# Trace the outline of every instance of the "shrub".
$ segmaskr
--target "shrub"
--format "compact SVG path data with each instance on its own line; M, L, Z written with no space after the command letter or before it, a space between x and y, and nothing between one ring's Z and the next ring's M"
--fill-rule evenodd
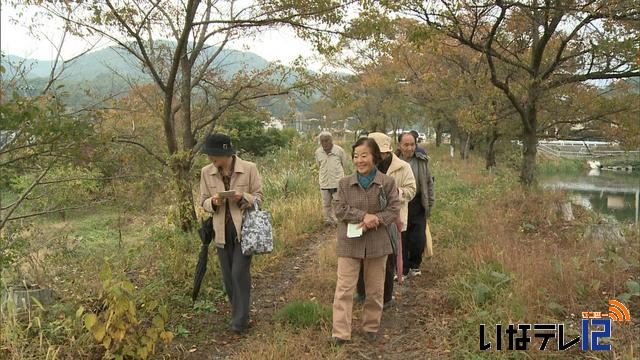
M101 297L103 304L103 310L96 313L89 313L84 316L84 326L93 336L96 341L104 347L108 355L113 356L117 359L130 358L138 358L145 359L155 352L157 343L161 340L167 343L171 342L174 334L165 329L169 316L166 306L158 306L158 302L152 301L146 304L144 312L138 311L137 299L134 285L127 281L114 278L109 268L105 267L102 272L101 276L103 283L103 292ZM78 311L79 315L85 310L82 306ZM138 319L143 316L142 320Z

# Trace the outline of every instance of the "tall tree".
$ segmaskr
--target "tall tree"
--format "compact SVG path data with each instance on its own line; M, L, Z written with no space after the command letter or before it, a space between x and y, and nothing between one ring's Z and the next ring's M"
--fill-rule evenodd
M286 94L305 80L300 75L303 70L274 66L252 72L242 72L229 79L224 78L222 68L229 63L222 54L230 40L253 35L258 29L283 25L302 27L300 19L322 18L323 14L330 14L342 5L338 2L324 2L320 4L310 4L294 11L287 3L199 0L171 1L147 0L114 0L77 2L47 2L35 1L48 15L61 19L78 34L87 35L99 34L115 43L122 49L136 58L143 71L150 77L163 96L160 120L163 126L166 152L158 159L171 169L178 196L180 225L184 230L194 226L195 215L190 173L194 157L198 154L205 136L213 131L219 118L229 109L265 97ZM193 113L194 99L206 104L198 115ZM298 79L296 84L287 81L295 72ZM306 24L304 30L317 30ZM145 144L136 145L147 148Z
M539 114L540 108L550 94L565 86L586 81L616 79L640 76L640 71L637 56L639 48L637 41L639 30L637 20L640 15L640 3L636 1L580 0L569 1L537 0L522 2L498 0L492 1L427 1L408 0L393 4L404 14L420 20L424 25L442 32L483 55L490 70L491 83L506 95L522 123L523 154L520 179L524 185L531 185L535 179L535 161L540 123Z

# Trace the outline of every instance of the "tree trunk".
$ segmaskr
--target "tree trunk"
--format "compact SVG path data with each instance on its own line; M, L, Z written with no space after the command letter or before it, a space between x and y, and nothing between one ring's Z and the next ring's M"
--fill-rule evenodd
M171 169L175 184L177 207L177 214L178 218L176 219L177 225L184 231L190 231L195 227L196 221L196 215L194 205L194 201L190 174L191 162L187 160L177 160L172 165Z
M442 143L443 128L443 124L440 122L439 121L436 125L435 129L436 135L436 147L439 147Z
M178 202L176 225L180 227L183 231L189 231L195 227L197 217L195 211L192 186L192 180L190 176L190 172L192 165L192 154L196 143L192 129L191 113L192 75L192 66L187 55L187 48L184 46L180 66L181 70L180 87L180 126L182 134L182 152L172 165L172 170L176 187L177 204Z
M525 114L526 118L524 119L525 123L523 134L523 144L522 165L520 177L520 180L522 184L528 187L535 184L535 175L536 159L538 139L537 136L537 126L535 105L528 108Z
M458 151L462 150L460 148L461 140L459 128L456 126L458 125L451 121L450 126L450 146L454 148L455 151L457 146L458 147L457 149Z
M494 128L491 134L485 159L486 160L486 164L485 166L487 170L489 170L494 167L496 166L496 162L495 145L499 137L498 133Z
M181 72L182 76L180 80L181 109L182 134L183 142L182 147L185 152L190 152L194 149L196 141L192 132L191 109L192 81L191 82L192 74L192 66L187 55L185 46L181 64Z
M471 141L471 137L470 133L464 132L463 131L460 137L460 152L461 160L467 160L469 155L470 145Z

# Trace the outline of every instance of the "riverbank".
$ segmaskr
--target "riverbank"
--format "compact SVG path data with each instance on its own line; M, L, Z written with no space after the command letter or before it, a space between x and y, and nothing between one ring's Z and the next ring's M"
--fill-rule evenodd
M194 305L189 298L199 241L194 234L182 234L164 221L163 213L128 215L123 221L117 212L106 211L47 223L32 238L33 255L20 270L56 290L58 303L35 310L29 318L17 317L3 324L0 352L5 358L101 358L105 345L86 329L87 313L105 314L104 294L118 294L109 279L130 283L118 298L133 308L138 323L127 322L126 340L132 345L142 341L151 324L160 323L171 335L166 344L158 340L153 357L208 358L215 354L242 359L335 358L401 359L414 358L523 358L551 356L586 358L594 356L629 359L640 353L637 311L640 306L638 283L640 246L637 227L626 225L620 228L626 243L596 243L584 236L589 228L599 225L599 215L581 208L574 208L574 221L564 221L556 206L568 198L561 191L521 190L515 172L504 168L486 172L483 160L472 155L468 161L449 158L448 149L428 147L436 189L436 203L430 223L434 241L434 257L424 260L422 276L411 278L396 287L396 304L384 313L380 338L372 344L365 341L359 332L360 309L354 312L354 341L340 348L332 347L326 341L331 329L330 312L336 280L335 233L326 230L318 232L321 216L310 152L312 146L291 149L260 165L269 191L278 240L275 254L256 257L254 264L256 293L252 328L243 336L234 336L223 329L229 314L213 253L200 298ZM566 338L579 336L582 311L607 311L609 299L620 299L632 312L631 322L614 322L612 333L613 352L593 354L575 347L565 353L554 350L520 352L479 350L479 324L489 324L486 340L496 344L491 325L500 324L535 323L565 324ZM167 310L166 322L159 314L156 305ZM533 339L530 348L540 346L539 339ZM99 278L106 263L111 270ZM503 347L509 342L503 335Z

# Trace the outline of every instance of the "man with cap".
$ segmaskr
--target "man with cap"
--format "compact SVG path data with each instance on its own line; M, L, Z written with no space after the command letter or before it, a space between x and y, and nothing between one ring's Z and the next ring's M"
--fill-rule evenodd
M400 225L398 231L405 231L407 226L408 204L414 197L416 192L416 184L413 173L410 166L407 162L403 161L394 154L391 145L391 138L386 134L379 132L374 132L367 135L374 140L380 148L382 160L377 166L378 170L394 179L399 192L399 197L401 204L399 216ZM387 308L392 304L393 286L394 275L396 266L396 254L392 254L387 258L384 288L384 304L383 308ZM365 296L365 287L362 267L361 267L356 296L356 300L364 300ZM402 274L397 275L402 277Z
M319 134L319 139L321 146L316 149L315 154L315 160L319 167L319 182L322 199L324 220L326 225L335 225L337 222L332 203L336 195L339 181L344 175L344 169L348 160L344 151L340 146L333 144L332 135L329 131L324 131Z
M422 262L422 257L426 243L426 224L435 201L434 192L433 178L430 172L427 155L417 151L416 137L410 133L403 133L399 138L397 154L401 159L409 163L414 175L416 181L417 193L414 199L409 202L408 209L408 222L406 231L402 233L404 274L411 276L421 275L420 267Z
M222 134L210 134L205 140L202 151L212 163L202 168L200 182L200 204L207 212L212 213L214 233L214 239L222 272L224 286L231 305L231 317L230 330L237 333L244 331L248 328L250 311L250 300L251 278L250 274L251 256L243 255L240 244L242 240L240 236L244 210L253 207L254 203L261 204L263 197L261 177L254 163L242 160L235 153L229 136Z

